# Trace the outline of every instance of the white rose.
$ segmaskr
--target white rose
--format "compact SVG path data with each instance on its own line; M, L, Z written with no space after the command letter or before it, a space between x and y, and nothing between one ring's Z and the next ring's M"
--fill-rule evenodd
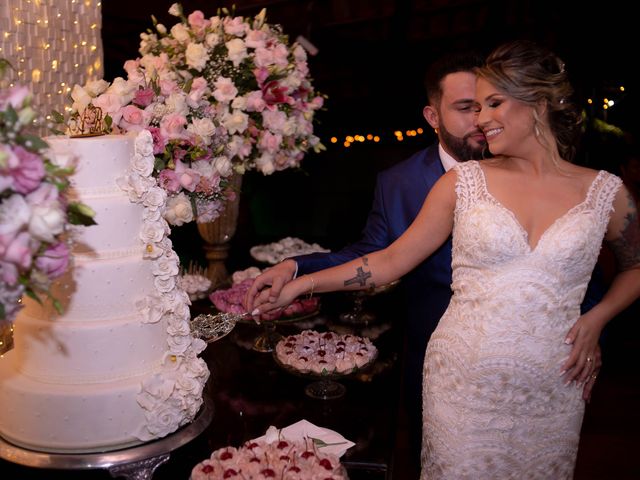
M71 96L74 101L72 106L73 110L81 113L90 104L92 100L92 96L81 86L76 84L72 89Z
M196 70L201 71L205 66L210 57L206 49L202 44L198 43L190 43L187 47L185 54L187 64Z
M214 135L216 128L212 121L208 118L197 118L192 121L192 123L187 127L187 131L201 137L206 145L211 144L211 137Z
M257 168L265 175L271 175L275 170L275 166L273 162L273 156L268 153L263 153L260 157L256 159L255 163Z
M49 242L53 242L55 236L63 232L65 220L65 215L58 203L54 203L47 205L35 206L32 210L28 228L30 233L36 238L42 241Z
M85 88L90 95L94 97L104 92L109 87L109 83L102 79L98 80L90 81L86 83Z
M180 193L177 195L171 196L167 201L166 209L163 217L172 225L179 226L192 221L194 217L190 201L184 193Z
M235 67L238 67L241 62L247 57L247 53L245 44L242 39L236 38L225 43L228 50L228 55Z
M218 102L227 103L234 99L237 95L238 91L231 79L224 77L219 77L214 83L214 88L213 95Z
M121 105L123 106L129 103L134 98L137 87L133 82L129 82L122 77L118 77L113 80L111 85L107 88L106 93L113 94L117 96L121 97Z
M152 273L155 275L160 276L177 275L179 271L178 258L174 251L173 255L163 256L152 262Z
M0 203L0 235L12 235L21 230L24 226L28 224L31 216L31 210L29 205L21 194L15 194Z
M157 221L159 222L147 222L143 224L140 233L140 238L145 245L147 244L156 243L160 242L164 236L165 232L165 228L163 222Z
M168 11L168 13L174 16L178 16L182 15L183 9L182 11L182 6L178 3L173 3Z
M165 103L168 109L167 113L175 113L179 115L186 116L188 112L188 108L186 96L185 92L177 92L172 94L166 99Z
M178 23L171 28L171 33L176 40L181 43L186 43L190 41L190 36L188 31L186 27L182 23Z
M163 24L159 23L156 26L156 30L161 34L163 35L167 33L167 29L166 28Z
M206 45L210 48L212 48L217 45L220 41L220 37L218 34L214 33L210 33L206 35L205 40Z
M143 205L148 208L145 211L145 212L149 210L154 213L150 213L146 218L154 220L158 220L159 209L165 205L167 199L167 195L166 190L160 187L153 187L144 195L143 200Z
M233 109L240 110L244 110L246 106L247 102L246 98L243 96L238 96L231 101L231 106Z
M282 128L282 134L286 136L291 136L295 134L296 130L296 126L297 122L293 118L289 118L284 124Z
M154 162L154 157L144 156L138 153L135 153L132 158L130 164L132 171L144 177L148 177L153 172Z
M179 355L184 353L188 349L191 344L192 337L190 333L186 335L169 336L167 340L170 352L175 355Z
M159 293L165 293L175 289L175 276L156 276L154 279L154 284Z
M156 438L161 438L173 432L179 428L184 417L182 407L178 407L168 404L164 404L159 407L157 411L153 413L153 417L148 419L150 420L147 427L150 433Z
M153 138L150 132L146 129L139 132L136 136L134 146L135 152L141 155L146 156L153 156Z
M215 169L219 172L220 176L225 177L229 177L232 173L232 163L227 157L223 156L218 156L214 161L214 165Z
M229 134L239 133L243 133L248 126L248 122L249 118L248 115L239 110L235 110L229 114L229 112L225 113L222 119L221 123L227 130Z

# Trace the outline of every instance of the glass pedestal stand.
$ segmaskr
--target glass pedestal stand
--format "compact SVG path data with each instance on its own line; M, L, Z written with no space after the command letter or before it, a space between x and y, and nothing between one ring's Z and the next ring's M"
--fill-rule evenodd
M170 452L191 441L205 430L213 418L213 408L211 400L205 396L203 406L193 422L183 427L177 431L161 439L144 444L129 448L107 452L76 454L49 453L30 450L11 444L0 437L0 457L7 461L30 467L67 470L96 469L106 469L113 478L123 477L129 480L151 480L156 469L161 465L169 460Z

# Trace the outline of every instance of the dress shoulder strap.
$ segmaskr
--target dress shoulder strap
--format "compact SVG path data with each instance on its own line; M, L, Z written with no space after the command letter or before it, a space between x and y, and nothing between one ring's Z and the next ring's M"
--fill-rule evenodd
M458 163L454 168L457 174L456 187L456 211L466 210L470 206L474 204L483 194L485 190L484 183L484 176L477 160L470 160Z
M588 202L590 207L594 209L598 215L598 217L602 223L603 228L606 228L609 222L610 216L614 209L613 202L618 191L621 187L623 182L619 177L606 171L600 170L589 191L589 195Z

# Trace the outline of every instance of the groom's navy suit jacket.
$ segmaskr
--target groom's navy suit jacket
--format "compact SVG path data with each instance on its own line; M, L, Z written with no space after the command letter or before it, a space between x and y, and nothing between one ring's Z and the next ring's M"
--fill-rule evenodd
M439 145L435 144L378 174L374 199L361 240L337 252L314 254L296 257L299 274L309 273L340 264L386 247L398 238L408 227L417 215L430 189L444 173L438 150ZM422 368L427 341L447 307L451 296L451 238L421 264L403 278L401 284L407 297L407 321L406 380L412 385L406 385L413 391L416 401L420 401Z

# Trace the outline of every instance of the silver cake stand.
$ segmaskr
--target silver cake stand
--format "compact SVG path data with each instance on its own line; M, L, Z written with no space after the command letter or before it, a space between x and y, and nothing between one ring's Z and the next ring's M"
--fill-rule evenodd
M212 420L213 414L213 407L210 398L204 397L203 406L192 423L161 439L134 447L108 452L80 454L71 454L51 453L29 450L12 444L0 437L0 458L15 463L30 467L53 469L73 470L90 469L107 469L113 478L122 477L132 480L150 480L158 467L169 460L170 452L189 442L205 430Z

